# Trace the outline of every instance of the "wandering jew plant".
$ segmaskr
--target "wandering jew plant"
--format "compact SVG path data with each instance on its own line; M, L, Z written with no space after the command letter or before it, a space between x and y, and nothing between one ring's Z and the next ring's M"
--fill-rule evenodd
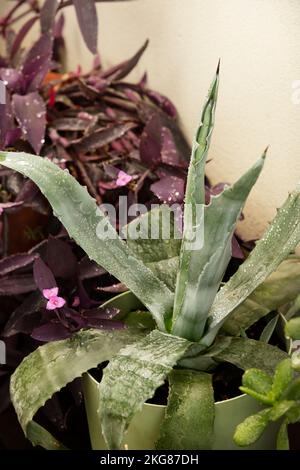
M299 280L299 261L297 257L287 258L300 241L300 186L291 193L261 240L230 280L220 288L225 271L231 256L231 239L245 202L264 165L265 154L234 184L205 204L204 169L214 123L219 77L218 71L209 92L193 147L187 183L185 203L193 209L184 212L184 228L182 240L130 239L131 224L129 224L127 242L118 237L114 228L106 221L106 237L98 238L95 231L99 223L105 216L88 193L68 172L62 170L47 159L23 153L0 152L1 164L30 178L37 184L52 206L54 212L74 239L90 257L126 285L140 300L155 320L155 328L141 328L142 318L136 315L136 325L112 331L85 329L74 334L72 338L43 345L24 360L13 375L11 382L11 397L24 432L32 442L50 449L63 448L50 434L33 420L37 411L53 394L75 378L104 361L109 361L100 384L101 397L100 414L104 438L110 450L121 448L124 436L133 416L167 379L169 384L169 400L165 419L156 445L158 449L197 449L210 448L213 441L214 407L213 390L210 371L220 362L229 362L244 370L259 366L267 373L272 373L279 362L287 357L286 353L262 340L249 339L245 332L258 319L296 297L298 293L293 279ZM191 250L191 235L194 231L203 233L203 244ZM149 213L132 222L139 225L141 233L149 217ZM169 208L162 206L156 219L161 222ZM197 215L197 206L203 207L203 217L198 221Z

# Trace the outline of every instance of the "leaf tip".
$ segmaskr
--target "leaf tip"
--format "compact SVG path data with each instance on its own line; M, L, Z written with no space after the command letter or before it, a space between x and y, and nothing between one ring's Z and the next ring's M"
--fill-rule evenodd
M216 74L218 77L220 70L220 66L221 58L219 58L218 64L217 67Z
M262 158L265 159L267 155L267 153L269 149L269 144L265 149L263 153Z

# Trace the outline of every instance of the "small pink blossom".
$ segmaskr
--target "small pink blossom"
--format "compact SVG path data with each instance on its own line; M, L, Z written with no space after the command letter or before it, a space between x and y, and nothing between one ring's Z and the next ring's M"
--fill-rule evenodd
M132 180L132 176L129 175L125 172L121 170L120 170L117 177L116 184L116 185L120 187L125 186Z
M54 310L58 308L60 308L64 306L66 302L63 298L58 296L58 287L53 287L55 288L47 289L43 289L43 295L48 301L46 305L46 309L49 310Z
M75 296L73 300L72 307L78 307L80 304L80 300L78 296Z

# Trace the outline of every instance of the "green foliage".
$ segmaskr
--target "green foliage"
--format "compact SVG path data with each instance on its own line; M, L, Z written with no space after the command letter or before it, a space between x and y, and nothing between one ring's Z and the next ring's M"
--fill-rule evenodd
M293 318L286 323L285 328L285 332L287 336L295 340L300 340L300 318Z
M282 421L277 438L277 450L285 450L289 448L287 429L288 424L300 420L300 377L294 377L294 372L292 362L290 358L280 362L277 366L273 378L258 369L253 369L247 370L243 376L243 386L239 389L269 407L256 414L249 417L242 423L238 426L234 435L234 440L238 446L246 446L256 441L261 435L269 423L280 420Z
M220 330L238 336L261 317L291 301L298 295L297 287L300 274L298 257L281 264L300 241L300 186L290 194L262 239L231 279L218 291L231 255L231 238L248 195L262 169L265 155L234 184L212 199L209 205L205 206L204 170L213 128L219 79L217 70L204 108L194 144L188 176L185 203L183 241L179 240L176 232L168 241L161 236L154 240L142 238L153 229L159 231L170 211L164 207L141 217L128 225L128 242L124 242L87 192L72 176L44 158L23 153L0 152L0 161L4 166L20 172L34 181L51 204L54 212L70 234L88 255L128 287L152 315L158 328L149 333L154 326L146 311L134 311L123 317L128 329L110 332L89 330L77 333L72 339L44 345L25 359L13 375L11 383L11 397L24 433L35 443L49 448L62 448L53 437L33 421L35 413L55 392L99 363L109 360L100 386L101 396L100 411L103 433L109 448L118 449L133 415L169 375L171 390L165 419L158 443L159 448L174 447L186 449L210 447L212 440L213 407L211 377L203 372L222 362L229 362L244 370L249 369L244 377L242 390L269 407L258 414L249 418L238 427L234 440L241 445L247 445L258 439L270 420L285 419L278 438L278 448L286 448L286 424L299 419L300 380L294 379L290 361L285 353L263 341L255 341L247 338L218 335ZM286 328L289 336L299 335L298 324L293 320ZM274 324L270 325L262 337L267 341ZM137 240L133 234L137 232L141 235Z
M150 334L139 341L121 350L110 362L104 370L103 377L100 386L101 403L99 404L103 435L109 449L119 449L125 432L133 416L142 406L146 400L152 398L156 389L163 384L167 376L177 362L191 345L189 341L154 330Z
M247 330L254 322L267 315L270 311L275 311L286 304L293 301L297 296L299 292L300 278L300 258L294 255L284 260L274 272L258 287L254 291L243 303L234 310L223 326L223 330L232 335L239 335L242 329Z
M191 449L210 449L212 445L213 441L214 409L214 401L211 375L201 372L182 370L177 370L172 371L169 375L169 385L170 389L165 419L160 430L160 435L156 445L156 449L173 449L178 450L190 448Z
M95 330L85 330L77 333L70 339L49 343L40 347L24 359L21 364L12 376L10 388L12 401L20 423L26 436L36 445L43 445L46 449L61 447L45 430L39 432L39 426L32 421L38 409L56 392L91 368L95 367L100 363L108 360L124 346L132 343L142 336L142 332L123 330L107 331Z
M174 295L161 280L157 278L149 268L138 258L133 254L127 245L118 235L114 228L97 205L95 200L88 194L87 189L83 187L67 172L62 170L48 159L23 153L1 152L3 159L2 164L12 169L20 172L34 181L51 204L54 213L63 224L72 238L84 249L88 256L103 267L127 286L151 312L161 330L165 332L165 322L172 314Z

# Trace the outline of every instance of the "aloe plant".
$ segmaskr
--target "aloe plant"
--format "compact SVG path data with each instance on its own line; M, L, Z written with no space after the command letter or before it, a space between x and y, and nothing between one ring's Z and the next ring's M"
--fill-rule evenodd
M247 338L245 330L259 318L284 304L296 295L296 288L289 288L288 293L277 292L280 272L284 271L286 286L299 280L300 266L298 258L283 262L300 241L300 187L296 188L288 197L267 231L248 258L226 284L220 288L231 254L231 239L245 202L263 167L266 153L231 187L227 187L206 206L204 199L204 168L213 128L219 81L218 70L208 95L194 142L187 183L183 238L181 242L177 240L136 240L130 236L132 225L127 226L128 242L122 240L93 200L68 172L62 170L46 159L24 153L0 152L1 164L19 172L33 180L49 201L54 211L69 233L91 258L104 267L128 287L147 308L156 325L151 332L151 321L143 329L137 313L125 331L104 331L82 330L70 339L41 346L24 360L12 376L11 385L11 397L24 432L36 444L41 444L48 448L60 448L59 443L33 421L35 413L53 394L76 377L105 360L110 362L104 370L100 390L101 394L100 413L104 438L110 450L120 448L127 429L133 416L165 380L169 380L170 394L166 415L157 444L158 449L196 449L209 448L213 441L214 408L211 369L221 361L229 362L244 370L261 366L265 374L272 374L279 362L287 357L286 353L266 342ZM99 223L106 223L106 237L98 238L97 228ZM141 216L138 222L141 227L149 222L151 213ZM168 214L168 209L164 207L159 210L159 224ZM272 288L277 293L273 300L267 297ZM191 244L192 235L202 242ZM195 406L194 397L200 401Z

